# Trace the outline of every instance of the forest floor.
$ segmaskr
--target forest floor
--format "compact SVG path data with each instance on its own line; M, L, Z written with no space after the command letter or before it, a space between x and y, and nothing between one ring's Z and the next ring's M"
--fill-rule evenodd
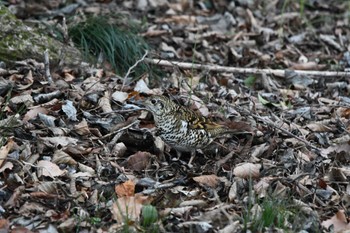
M253 0L219 1L142 0L132 1L35 1L11 0L3 2L18 18L31 25L59 25L66 16L67 25L92 15L121 15L141 27L140 35L149 46L146 56L138 58L139 63L148 64L152 72L138 75L131 66L129 72L116 74L108 64L86 64L80 67L51 67L52 84L48 81L44 63L28 58L11 66L0 62L0 128L2 137L0 153L0 232L268 232L341 232L350 230L350 77L350 1L290 1L286 0L266 1ZM164 94L204 116L237 131L233 136L219 138L205 148L198 150L192 164L188 165L190 154L185 152L178 160L175 151L156 137L152 115L142 108L143 97L156 94Z

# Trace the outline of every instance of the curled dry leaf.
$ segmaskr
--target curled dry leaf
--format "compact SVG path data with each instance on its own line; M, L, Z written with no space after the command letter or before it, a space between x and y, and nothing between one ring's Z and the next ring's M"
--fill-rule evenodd
M63 175L65 172L65 171L60 169L57 165L49 161L43 160L39 160L37 166L39 168L38 171L38 177L42 176L41 175L49 177L55 177Z
M76 108L74 106L72 101L68 100L66 100L64 105L62 105L62 111L67 115L68 119L72 121L76 121L78 120L76 116L77 112Z
M77 163L69 154L61 150L56 150L54 153L52 160L53 163L59 164L63 164L76 165Z
M150 163L150 160L152 156L149 152L144 152L138 151L138 152L128 157L127 163L129 169L137 171L141 171L147 168L147 167Z
M95 170L92 168L88 166L81 163L78 163L79 170L83 172L86 172L92 175L95 175Z
M150 94L151 94L152 91L149 89L146 83L143 79L140 79L136 84L135 89L134 87L134 91L141 93Z
M134 196L135 192L135 183L131 180L129 180L125 182L115 186L115 193L116 193L118 197L129 196Z
M198 176L193 178L194 181L203 186L208 186L212 188L216 188L218 186L219 182L219 178L215 175L201 175L203 176Z
M122 157L126 151L127 149L127 148L124 143L121 142L116 144L115 145L113 148L111 153L116 157Z
M127 100L129 95L127 94L129 93L119 91L115 91L112 95L112 99L115 101L122 103L126 102L124 101Z
M81 119L83 120L78 124L74 126L75 132L79 134L80 135L87 135L91 134L89 128L89 127L86 120L85 119Z
M259 164L246 163L239 165L234 168L234 175L241 178L258 178L260 175L260 171L261 165Z
M102 110L103 113L109 113L113 112L109 98L109 93L107 90L104 94L104 96L99 99L98 105Z

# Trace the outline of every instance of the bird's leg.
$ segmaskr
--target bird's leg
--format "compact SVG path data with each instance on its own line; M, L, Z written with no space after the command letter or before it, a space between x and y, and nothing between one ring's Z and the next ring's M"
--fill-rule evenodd
M182 154L180 151L176 150L177 158L172 158L172 161L176 161L180 160L180 158Z
M196 150L191 150L191 155L190 159L188 163L188 167L189 165L191 168L192 165L191 164L194 159L196 154Z

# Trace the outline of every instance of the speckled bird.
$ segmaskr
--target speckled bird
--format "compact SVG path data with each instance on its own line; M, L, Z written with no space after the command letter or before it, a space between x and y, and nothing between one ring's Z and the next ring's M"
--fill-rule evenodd
M157 130L157 134L165 143L177 150L178 158L181 154L181 152L187 151L191 152L192 157L191 158L189 164L192 162L196 149L202 149L209 145L214 139L224 134L232 133L232 130L222 125L215 123L184 106L182 106L172 101L168 97L157 95L149 97L145 100L144 104L147 110L151 112L153 116Z

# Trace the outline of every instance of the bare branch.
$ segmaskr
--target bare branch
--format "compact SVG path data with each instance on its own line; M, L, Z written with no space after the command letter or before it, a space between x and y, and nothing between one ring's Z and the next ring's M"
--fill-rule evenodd
M217 65L198 64L185 62L172 61L156 59L152 59L146 58L145 61L149 63L158 65L163 66L172 67L176 66L181 68L190 69L195 69L222 72L238 73L245 74L270 74L281 77L286 77L285 73L289 69L267 69L249 68L229 67ZM350 77L350 72L325 71L321 71L297 70L292 70L296 73L300 75L313 76L314 78L321 77Z
M148 50L146 50L144 55L143 55L141 59L137 60L135 64L129 68L125 76L124 77L123 83L121 89L122 91L126 83L128 77L133 69L141 62L145 60L145 58L148 54Z

